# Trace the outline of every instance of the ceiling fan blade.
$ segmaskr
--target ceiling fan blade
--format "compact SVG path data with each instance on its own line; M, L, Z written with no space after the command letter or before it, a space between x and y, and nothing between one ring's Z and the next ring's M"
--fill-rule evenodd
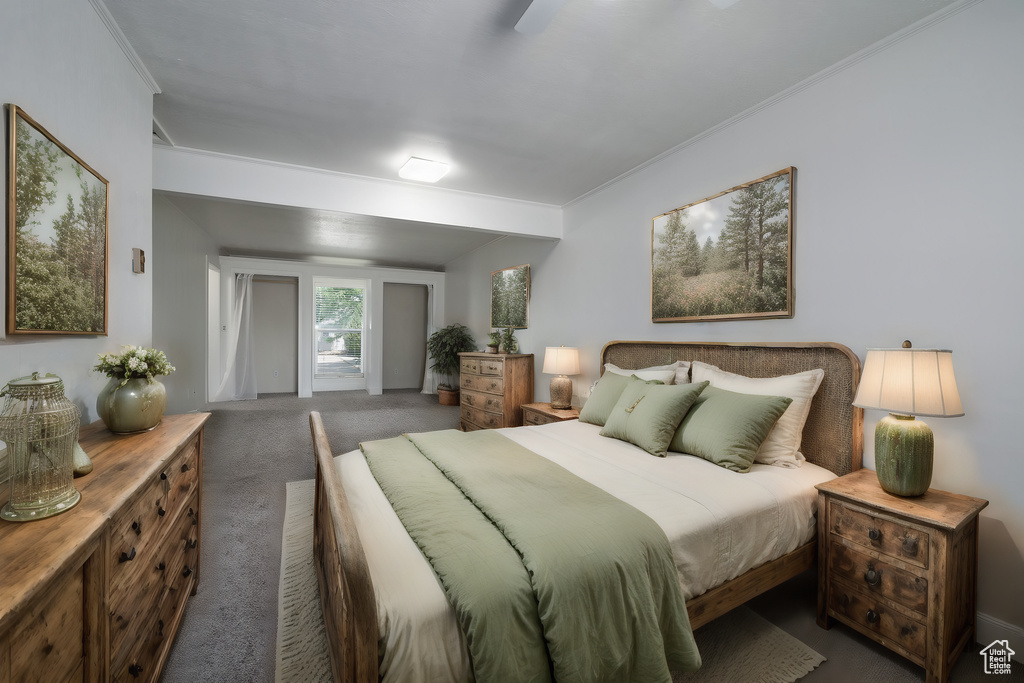
M563 5L566 0L532 0L515 26L515 31L529 35L536 35L541 33L547 26Z

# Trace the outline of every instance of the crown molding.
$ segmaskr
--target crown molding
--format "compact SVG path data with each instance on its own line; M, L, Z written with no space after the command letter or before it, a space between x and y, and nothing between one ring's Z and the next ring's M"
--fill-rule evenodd
M161 93L161 89L140 58L112 16L102 0L88 0L97 14L129 61L153 95Z

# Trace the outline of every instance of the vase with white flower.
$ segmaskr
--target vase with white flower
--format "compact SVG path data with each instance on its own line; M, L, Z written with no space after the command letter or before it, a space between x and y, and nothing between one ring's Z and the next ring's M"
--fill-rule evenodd
M171 374L175 369L168 361L164 352L160 350L127 345L118 353L99 354L99 363L93 368L111 378L97 398L96 408L100 418L111 432L124 434L147 431L156 427L162 419L167 403L166 388L154 377Z

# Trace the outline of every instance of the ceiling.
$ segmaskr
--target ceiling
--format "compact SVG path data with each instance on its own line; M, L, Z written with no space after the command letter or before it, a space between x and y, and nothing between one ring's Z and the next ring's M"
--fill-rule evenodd
M154 102L154 119L173 145L393 180L409 155L449 162L451 170L438 187L562 206L647 161L946 6L955 0L742 0L723 10L706 0L567 0L540 35L525 35L513 29L530 0L102 0L161 89Z

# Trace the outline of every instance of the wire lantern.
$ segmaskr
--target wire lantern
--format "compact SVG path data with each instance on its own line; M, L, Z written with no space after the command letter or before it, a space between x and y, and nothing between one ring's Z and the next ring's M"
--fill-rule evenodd
M12 521L28 521L46 518L69 509L79 502L80 494L73 484L73 455L80 424L80 410L64 395L64 385L60 378L52 374L42 375L37 372L30 376L11 380L0 393L6 397L0 417L0 440L6 441L10 472L10 499L0 512L0 517Z

